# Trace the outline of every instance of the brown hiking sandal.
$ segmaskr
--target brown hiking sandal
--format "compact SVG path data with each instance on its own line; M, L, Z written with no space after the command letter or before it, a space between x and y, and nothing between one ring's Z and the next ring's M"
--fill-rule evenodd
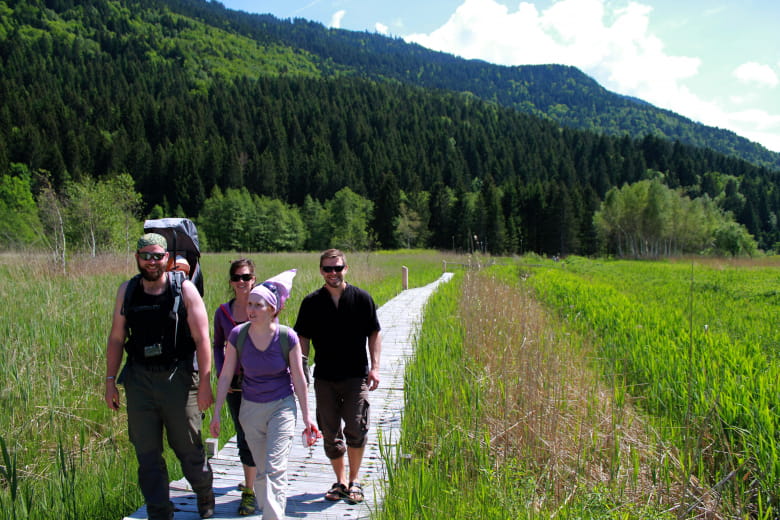
M337 501L343 498L347 498L347 489L345 485L337 482L332 485L332 487L325 493L325 499L331 501Z
M363 502L364 498L363 487L357 482L351 482L347 491L346 501L351 504L355 504Z

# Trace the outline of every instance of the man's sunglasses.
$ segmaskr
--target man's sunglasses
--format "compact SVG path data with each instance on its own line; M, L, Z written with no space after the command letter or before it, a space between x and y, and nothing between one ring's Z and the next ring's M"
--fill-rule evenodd
M234 274L230 275L230 280L233 282L243 281L246 282L251 281L254 276L253 274L245 273L243 274Z
M335 266L321 266L321 269L326 273L330 273L334 272L334 271L338 273L342 272L345 267L345 265L337 265Z
M165 257L166 253L161 253L157 252L153 253L151 252L139 252L138 255L140 258L146 261L149 261L153 259L157 261L161 261Z

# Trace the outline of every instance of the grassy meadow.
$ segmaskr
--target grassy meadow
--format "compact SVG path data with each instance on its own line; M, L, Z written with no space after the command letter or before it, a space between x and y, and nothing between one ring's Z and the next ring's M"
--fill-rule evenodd
M0 404L0 519L96 519L115 520L133 512L143 503L137 484L135 458L127 436L126 417L122 409L119 414L108 410L104 402L105 349L117 287L137 271L130 255L76 258L70 261L67 275L55 270L45 256L0 254L0 301L4 302L0 320ZM409 287L425 285L442 275L442 256L436 252L348 253L349 281L370 291L380 305L401 291L401 265L409 267ZM259 281L290 268L298 268L293 291L279 320L292 325L302 297L322 284L316 253L246 255L255 262ZM236 254L205 254L202 259L205 285L205 302L211 319L218 305L231 297L228 278L229 262L241 256ZM182 478L175 458L167 449L170 478ZM223 440L233 435L231 421L226 419Z
M732 262L696 261L669 263L595 261L575 258L556 263L531 258L460 275L432 296L420 334L416 356L406 373L406 405L397 465L391 469L385 508L378 518L496 518L778 518L778 378L777 321L780 290L776 261Z
M778 377L780 282L777 261L726 262L697 260L674 262L596 261L573 257L559 263L534 257L495 259L455 257L434 252L402 252L348 254L349 281L370 291L380 305L401 291L401 265L409 267L409 287L423 286L439 277L444 259L457 276L432 296L418 337L417 356L407 365L405 408L400 446L389 469L384 509L375 515L379 519L656 518L777 518L780 483L778 460ZM124 412L112 413L103 402L106 339L117 286L136 271L129 256L73 259L66 275L52 271L44 258L0 255L0 296L6 304L0 318L3 341L0 347L0 519L118 519L142 505ZM299 269L293 291L280 320L292 325L303 296L320 285L317 253L252 255L260 280L292 267ZM227 274L230 261L239 255L204 255L205 302L210 315L230 296ZM175 458L168 452L171 478L181 478ZM230 420L224 422L223 441L233 435Z
M780 366L778 362L780 339L780 280L776 262L678 262L672 263L598 262L572 258L559 273L548 270L528 279L545 301L557 309L568 325L598 337L601 370L612 383L637 399L637 406L658 419L656 426L669 444L678 448L674 453L684 474L689 476L683 497L690 508L697 509L696 498L705 504L716 500L739 517L777 518L780 513L780 466L778 459L780 417L777 406L780 401Z

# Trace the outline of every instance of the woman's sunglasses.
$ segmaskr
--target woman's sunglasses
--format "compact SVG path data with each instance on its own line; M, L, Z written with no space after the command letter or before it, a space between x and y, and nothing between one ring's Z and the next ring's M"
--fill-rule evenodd
M137 254L142 260L148 261L153 259L157 261L161 261L165 257L166 253L162 253L154 252L156 253L148 252L141 252Z
M326 273L330 273L334 272L334 271L338 273L342 272L345 267L345 265L338 265L336 266L321 266L321 269Z
M243 281L246 282L250 281L254 278L254 274L245 273L243 274L234 274L230 275L230 280L233 282Z

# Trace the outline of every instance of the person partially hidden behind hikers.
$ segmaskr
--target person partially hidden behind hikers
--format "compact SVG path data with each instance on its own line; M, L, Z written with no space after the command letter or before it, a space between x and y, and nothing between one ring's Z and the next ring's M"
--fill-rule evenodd
M201 518L213 517L215 506L212 471L205 454L201 434L202 412L212 406L213 396L210 382L211 358L206 307L195 285L179 273L166 271L168 258L166 239L160 234L148 233L139 238L135 256L140 275L121 284L117 293L111 329L107 343L107 364L105 402L110 409L120 410L120 398L117 381L125 386L129 435L136 452L139 484L146 503L149 520L170 520L174 518L174 506L170 500L168 474L163 454L163 428L167 433L168 442L179 459L183 473L197 496L197 507ZM128 356L120 380L116 380L125 350Z
M184 274L186 278L189 278L191 267L185 256L177 255L169 271L180 271Z
M234 296L231 300L220 305L214 313L213 354L217 377L221 375L225 361L228 336L234 327L248 321L247 307L250 291L254 288L256 280L254 262L250 259L242 258L232 262L229 269L230 286ZM226 398L230 414L235 428L239 459L242 463L245 482L239 485L243 495L237 511L240 516L253 515L256 508L256 499L254 491L254 485L257 469L239 419L241 409L243 374L240 363L237 363Z
M319 270L325 281L324 286L308 295L302 301L294 328L298 335L304 356L308 356L311 341L315 349L314 383L316 402L316 419L323 436L325 454L329 458L337 479L325 495L325 499L334 501L343 499L351 503L363 502L363 490L358 479L369 428L369 411L368 392L376 389L380 383L379 368L381 348L380 325L377 316L375 303L369 293L353 285L347 284L344 279L348 269L344 253L336 249L329 249L321 254ZM349 465L349 480L346 471L344 456L346 452Z

